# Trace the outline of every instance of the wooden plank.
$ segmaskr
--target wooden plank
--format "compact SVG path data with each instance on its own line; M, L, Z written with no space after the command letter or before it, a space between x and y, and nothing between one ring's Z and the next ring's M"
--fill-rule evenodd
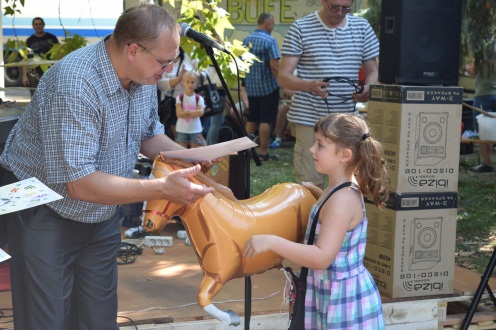
M481 280L482 275L475 272L471 270L457 266L455 269L455 273L454 280L455 278L454 287L463 293L463 295L474 295ZM491 278L488 283L493 292L495 292L496 286L496 278Z
M483 322L487 322L491 321L491 323L495 323L493 322L496 321L496 313L493 311L483 311L481 312L476 312L473 317L471 323L477 324L478 323ZM447 315L446 320L438 323L441 326L449 326L453 325L462 324L465 317L466 313L459 313L461 314L457 314Z
M151 324L147 326L140 326L139 330L189 330L193 328L196 330L232 330L233 326L227 326L216 320L205 320L203 321L195 321L193 326L192 322L185 322L162 324ZM251 330L266 330L287 329L287 318L283 319L280 314L273 314L271 315L262 315L251 318L250 327ZM423 321L412 323L405 323L390 325L386 325L386 330L438 330L438 324L437 320L433 320L429 321ZM133 330L136 328L134 327L121 327L120 330ZM244 326L244 319L242 317L240 327Z
M424 322L419 322L404 324L386 325L386 330L438 330L438 325L437 321L422 321Z
M183 322L163 324L151 324L147 326L140 326L139 330L189 330L193 329L198 330L231 330L235 329L234 327L225 325L214 318L210 320L206 320L191 322ZM280 313L282 314L259 315L250 318L250 330L264 330L287 329L288 313ZM119 330L134 330L137 328L133 327L123 327ZM241 316L241 324L237 327L244 328L244 318Z
M446 301L438 301L437 305L438 307L438 322L443 321L445 321L447 316L448 310L448 302Z
M383 310L385 322L386 325L401 324L413 323L427 321L434 321L438 322L438 303L436 299L432 299L428 300L414 301L402 302L398 302L390 304L383 304Z
M127 316L118 316L117 321L119 327L121 327L132 326L134 329L134 325L143 325L159 323L159 324L164 323L170 323L174 320L170 317L160 317L152 319L146 320L132 320L132 318L128 318Z
M465 144L469 143L480 144L495 144L496 142L496 141L485 140L473 139L463 139L459 142Z

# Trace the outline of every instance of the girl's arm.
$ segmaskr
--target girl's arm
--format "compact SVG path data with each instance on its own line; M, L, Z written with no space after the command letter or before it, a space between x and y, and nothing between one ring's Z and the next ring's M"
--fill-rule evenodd
M199 117L203 116L204 112L204 107L200 104L199 103L196 110L190 110L189 112L191 115L191 117Z
M316 199L318 200L321 196L323 192L323 190L319 187L315 185L311 182L302 182L302 185L310 191L315 198Z
M204 110L202 106L200 109L194 110L183 110L180 104L176 104L176 114L178 118L192 118L199 117L203 116L204 112Z
M177 118L187 118L187 112L183 110L182 105L180 103L176 103L176 114Z
M252 257L262 252L271 251L296 264L313 269L326 269L334 260L342 245L345 236L356 213L357 201L359 205L360 203L354 191L346 191L342 190L337 192L325 203L320 212L321 227L318 239L316 245L309 245L293 242L274 235L254 235L247 243L244 250L245 257ZM360 204L359 211L363 214Z

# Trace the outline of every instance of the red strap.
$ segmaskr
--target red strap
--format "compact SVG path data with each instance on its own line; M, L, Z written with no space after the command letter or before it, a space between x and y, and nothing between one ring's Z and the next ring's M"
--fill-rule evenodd
M195 94L196 104L198 107L200 95L199 94ZM181 103L181 107L183 103L183 95L185 94L180 94L179 96Z

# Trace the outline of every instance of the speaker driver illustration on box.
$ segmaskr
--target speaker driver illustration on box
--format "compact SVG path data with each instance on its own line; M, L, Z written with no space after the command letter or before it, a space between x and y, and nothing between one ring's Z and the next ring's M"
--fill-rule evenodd
M410 251L411 257L411 261L410 270L428 270L441 261L441 241L442 217L435 217L433 218L415 218L412 222L411 247Z
M434 113L420 112L417 117L417 126L415 148L415 165L435 165L447 157L446 156L448 112L438 113Z

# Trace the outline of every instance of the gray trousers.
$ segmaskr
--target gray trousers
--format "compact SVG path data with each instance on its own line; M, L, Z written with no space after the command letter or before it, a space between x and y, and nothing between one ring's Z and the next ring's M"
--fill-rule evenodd
M9 251L12 258L10 262L14 320L15 330L54 329L52 330L117 330L117 264L116 259L120 241L118 215L100 223L88 224L70 220L63 218L46 205L0 216L0 221L6 221ZM15 179L11 172L7 172L3 185Z

